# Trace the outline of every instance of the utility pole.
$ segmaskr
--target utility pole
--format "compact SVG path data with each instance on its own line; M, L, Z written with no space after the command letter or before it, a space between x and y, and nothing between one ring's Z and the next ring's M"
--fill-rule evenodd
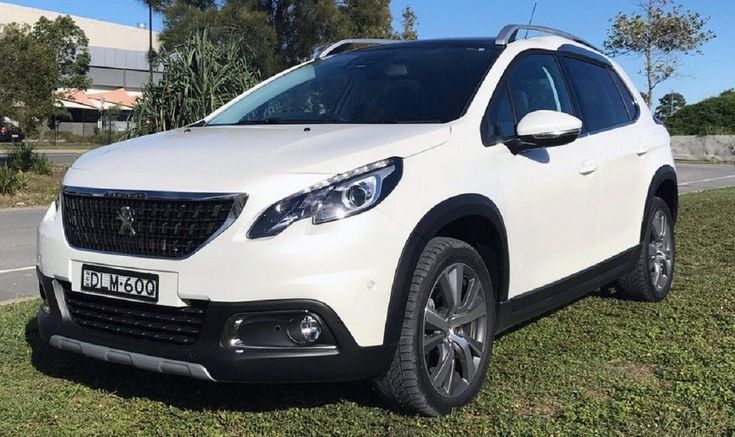
M153 45L152 21L153 12L152 6L149 2L149 45L148 60L149 66L150 82L153 83L153 67L152 63Z

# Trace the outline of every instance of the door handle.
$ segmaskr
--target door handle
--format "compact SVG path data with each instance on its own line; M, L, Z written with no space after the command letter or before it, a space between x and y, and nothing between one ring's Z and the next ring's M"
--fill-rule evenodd
M590 160L587 160L583 161L579 169L579 173L582 175L586 175L590 174L594 172L598 169L598 165L597 162Z
M642 143L638 145L635 150L636 155L641 156L645 155L649 150L648 146L644 143Z

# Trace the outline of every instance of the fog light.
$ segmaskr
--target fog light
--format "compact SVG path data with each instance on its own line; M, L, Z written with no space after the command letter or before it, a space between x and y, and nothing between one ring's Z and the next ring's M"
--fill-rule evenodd
M50 308L48 301L44 299L44 300L42 303L40 308L42 312L43 312L46 314L50 314L51 311Z
M310 315L302 316L304 317L291 319L288 326L288 334L291 340L300 345L308 345L312 344L318 340L322 331L321 323L315 318Z

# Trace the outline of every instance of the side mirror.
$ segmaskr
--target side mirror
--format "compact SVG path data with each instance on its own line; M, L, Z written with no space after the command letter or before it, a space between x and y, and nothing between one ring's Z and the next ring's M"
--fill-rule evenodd
M580 135L582 128L582 121L574 116L561 112L545 110L540 110L529 113L522 118L517 127L517 138L505 143L513 154L517 154L527 150L543 147L552 147L564 145L573 142Z

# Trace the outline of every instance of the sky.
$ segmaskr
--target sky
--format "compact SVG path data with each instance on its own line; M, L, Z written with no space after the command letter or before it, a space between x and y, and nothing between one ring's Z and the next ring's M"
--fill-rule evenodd
M684 95L689 103L693 103L735 87L735 0L680 0L684 7L698 10L704 17L710 17L709 28L717 34L717 38L703 46L703 54L682 57L678 76L659 85L655 93L656 99L673 90ZM397 25L404 6L412 6L419 19L418 30L420 39L446 37L483 36L493 37L507 23L528 23L535 0L397 0L393 0L391 6ZM619 11L631 11L634 7L634 0L539 0L533 23L558 28L577 35L600 47L603 45L610 19ZM134 26L138 23L147 23L149 13L138 0L0 0L5 2ZM640 89L645 89L645 80L638 72L642 65L642 60L627 56L616 59L633 78ZM157 31L163 28L160 16L155 16L153 29Z

